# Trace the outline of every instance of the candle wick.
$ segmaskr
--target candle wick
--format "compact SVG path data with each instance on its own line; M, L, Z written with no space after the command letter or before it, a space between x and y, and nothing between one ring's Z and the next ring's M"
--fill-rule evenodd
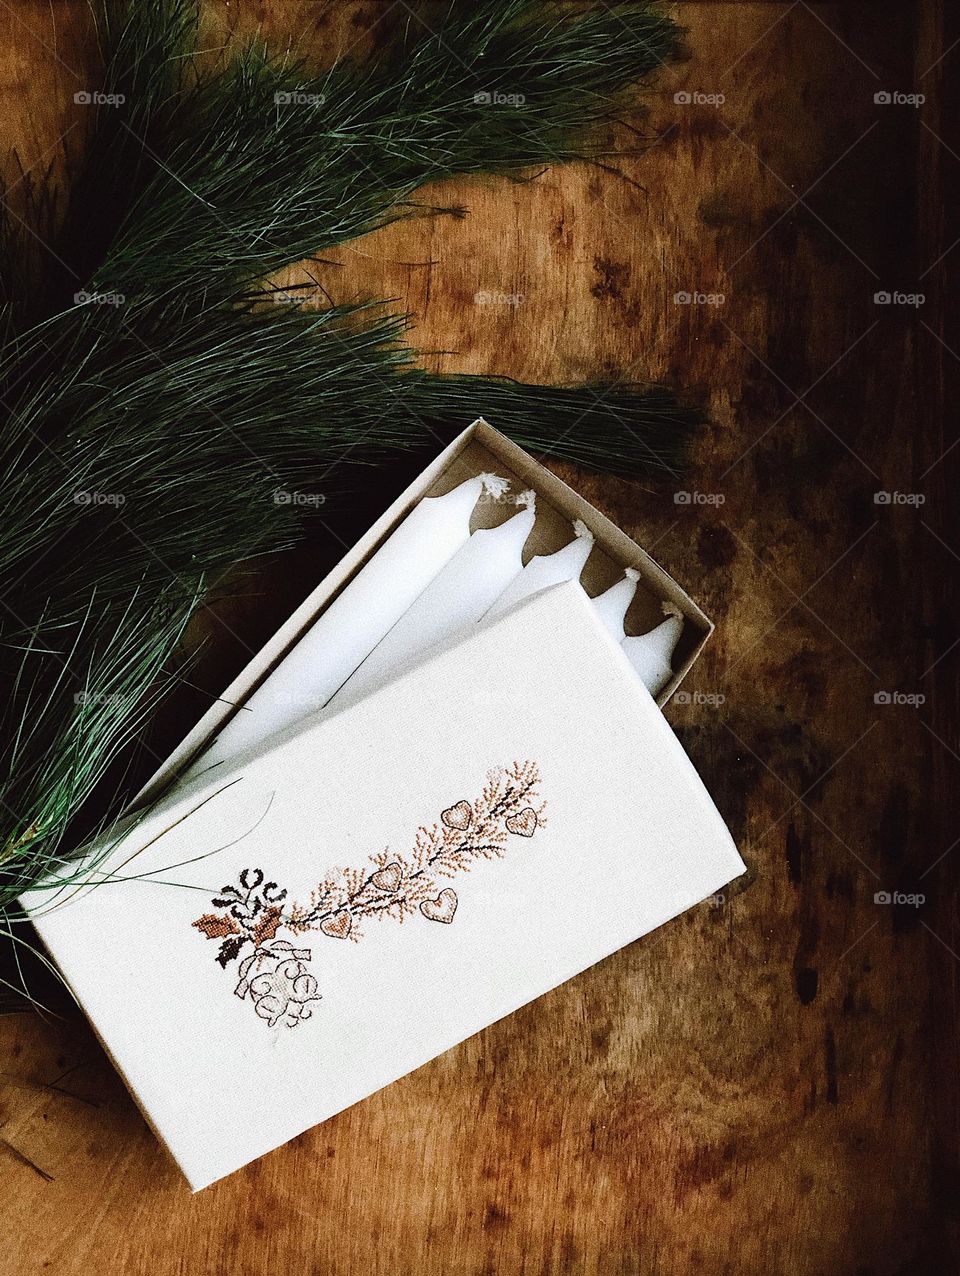
M491 473L484 472L479 475L483 492L488 495L498 499L504 496L509 488L509 481L502 477Z

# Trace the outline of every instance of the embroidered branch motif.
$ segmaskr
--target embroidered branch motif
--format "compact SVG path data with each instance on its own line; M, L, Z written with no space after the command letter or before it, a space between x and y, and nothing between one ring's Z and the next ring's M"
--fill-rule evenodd
M453 923L459 904L457 892L443 880L468 871L477 860L502 857L513 839L529 839L544 825L546 805L537 792L540 779L538 764L528 761L489 772L482 794L472 802L462 798L443 810L437 823L418 829L411 849L399 854L387 848L369 858L366 866L336 870L319 883L305 902L287 902L287 892L258 868L243 869L236 884L225 886L211 902L216 912L206 913L191 924L209 939L220 941L216 959L224 968L239 960L236 996L252 1001L256 1014L270 1024L292 1027L311 1016L313 1005L321 999L316 978L307 968L313 952L277 935L282 930L294 938L312 931L335 940L360 940L367 920L391 918L401 923L415 915L440 924Z

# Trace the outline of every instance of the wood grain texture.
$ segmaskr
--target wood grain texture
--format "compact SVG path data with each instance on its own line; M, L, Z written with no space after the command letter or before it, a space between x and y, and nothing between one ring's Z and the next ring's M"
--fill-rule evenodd
M668 714L727 819L751 870L724 900L701 906L358 1106L194 1198L169 1165L82 1022L15 1016L1 1022L4 1272L106 1272L461 1273L898 1273L955 1270L957 921L947 817L923 790L932 775L945 793L957 783L956 563L959 552L953 438L932 424L956 378L949 287L960 250L925 274L955 238L940 202L956 185L957 155L942 146L951 105L941 81L959 54L928 70L960 32L921 5L683 4L691 57L665 74L649 98L647 154L617 162L623 176L584 166L551 169L525 183L469 180L424 193L469 214L397 225L338 251L322 280L332 297L393 296L417 318L416 340L439 370L498 371L532 380L660 377L693 389L710 409L689 476L657 487L555 468L666 565L719 623L715 639ZM92 56L81 4L22 4L4 41L2 90L8 138L28 167L71 121L70 98ZM334 537L284 561L251 598L224 604L242 643L223 644L204 675L214 692L340 550ZM209 9L210 33L259 26L277 38L300 32L327 52L355 38L373 42L386 6L263 3ZM873 103L879 89L926 93L923 109ZM878 290L926 293L922 308L874 304ZM926 707L875 704L878 691L926 694ZM875 504L877 491L925 493L927 505ZM925 894L923 907L875 904L879 891ZM721 104L675 102L676 92L725 95ZM678 304L680 293L723 294L722 304ZM384 502L377 489L357 517L368 523ZM711 503L676 504L677 492L709 494ZM481 293L520 300L477 303Z

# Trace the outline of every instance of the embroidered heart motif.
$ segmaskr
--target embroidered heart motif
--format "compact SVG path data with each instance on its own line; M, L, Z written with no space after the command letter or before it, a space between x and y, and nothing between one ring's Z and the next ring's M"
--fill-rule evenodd
M515 814L508 815L504 822L508 831L519 836L529 837L533 836L538 824L537 814L533 808L528 807Z
M399 863L392 862L373 874L371 878L373 885L379 890L386 892L394 892L400 884L402 873Z
M425 900L420 903L420 911L427 919L438 922L449 923L453 920L458 904L458 899L455 890L449 887L440 891L439 895L433 900Z
M352 917L348 911L343 910L320 921L319 928L323 933L329 937L344 939L349 935L352 925Z
M458 831L465 831L471 826L473 813L470 805L466 800L462 800L441 812L441 821L448 827Z

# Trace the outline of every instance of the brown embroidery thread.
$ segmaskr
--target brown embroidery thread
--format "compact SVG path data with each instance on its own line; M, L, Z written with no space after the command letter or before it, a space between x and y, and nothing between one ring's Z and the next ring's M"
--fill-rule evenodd
M216 912L204 914L191 924L209 939L221 940L216 959L224 968L240 957L235 995L252 1001L257 1015L271 1024L291 1027L311 1017L313 1005L321 999L317 979L306 969L313 953L277 936L281 928L296 936L312 931L332 939L357 941L363 936L362 923L369 919L393 918L399 922L416 915L435 923L452 924L459 904L457 892L441 880L468 871L477 860L502 857L512 837L531 838L544 824L545 803L538 795L540 776L537 763L528 761L490 772L482 793L473 803L462 798L442 811L438 823L420 828L408 853L394 853L388 848L370 858L366 867L341 869L316 886L306 903L287 903L287 893L257 868L244 869L235 885L226 885L211 902Z

